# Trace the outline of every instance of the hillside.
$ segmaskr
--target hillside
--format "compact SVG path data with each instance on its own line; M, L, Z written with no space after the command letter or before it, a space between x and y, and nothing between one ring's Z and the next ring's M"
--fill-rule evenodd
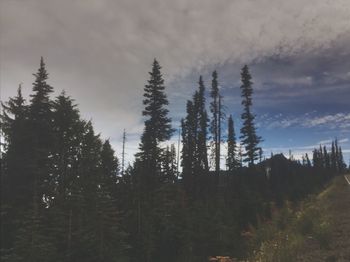
M342 175L333 179L321 193L304 201L298 207L288 204L274 216L271 222L263 226L255 232L255 241L259 242L260 246L249 261L264 261L268 262L273 261L279 262L298 261L302 262L319 261L336 262L350 261L350 186Z
M317 242L310 239L306 242L299 257L298 261L350 261L350 186L343 177L337 177L330 186L318 196L316 205L323 206L329 219L331 227L329 245L327 248L320 248Z

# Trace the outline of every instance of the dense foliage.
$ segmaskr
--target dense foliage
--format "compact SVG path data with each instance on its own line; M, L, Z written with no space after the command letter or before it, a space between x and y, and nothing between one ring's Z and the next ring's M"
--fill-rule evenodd
M182 173L178 168L180 163L174 145L164 145L173 132L167 107L168 103L159 63L154 61L149 81L144 90L144 107L145 126L135 163L124 171L119 172L119 162L108 140L103 140L95 132L91 122L83 120L73 99L63 92L52 100L50 95L54 89L47 83L48 76L43 58L36 74L30 101L26 103L19 86L17 95L2 105L4 111L1 116L2 134L5 139L1 161L1 261L24 261L28 262L51 261L99 261L103 262L114 261L206 261L209 256L220 255L243 258L249 253L249 231L263 222L270 219L272 210L283 205L286 200L297 201L319 188L334 175L345 170L341 150L336 139L328 153L326 147L314 150L312 162L306 154L302 163L277 155L256 164L259 138L253 125L251 76L246 65L242 72L242 93L244 109L242 116L246 125L242 130L243 143L246 147L245 159L249 164L249 168L241 165L232 116L228 118L228 171L220 171L220 157L222 106L215 71L213 77L210 109L213 119L208 119L206 108L205 89L202 78L199 79L199 87L187 105L187 115L182 121L182 152L181 157ZM208 132L209 122L213 136L214 156L214 165L210 166L208 156L210 141Z

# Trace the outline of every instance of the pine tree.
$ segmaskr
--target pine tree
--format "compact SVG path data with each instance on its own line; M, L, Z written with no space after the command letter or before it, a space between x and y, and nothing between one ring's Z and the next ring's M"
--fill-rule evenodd
M51 171L49 166L50 162L49 157L51 153L53 144L52 115L52 102L49 95L53 92L53 88L47 83L48 75L43 58L40 61L40 66L37 73L35 75L35 81L33 84L33 94L29 95L31 96L29 111L30 132L32 139L32 145L33 155L32 153L33 168L28 172L32 174L34 183L33 190L34 197L40 201L44 198L48 202L51 193L48 184L47 184L50 179L50 175Z
M109 140L107 140L103 143L102 147L101 156L101 163L102 175L104 176L103 181L111 188L109 189L112 193L115 189L115 185L116 185L118 180L119 166L119 162L118 158L114 156L114 151L111 146Z
M117 200L117 186L119 167L118 159L115 157L115 153L107 139L102 146L100 171L98 174L96 202L96 223L97 221L96 229L94 233L96 242L95 246L98 257L98 261L119 261L125 258L127 247L125 240L126 234L121 228L122 218L123 218L122 213L118 208L120 205Z
M229 171L231 171L238 168L239 166L239 161L237 157L237 149L235 132L234 127L234 122L232 116L233 115L230 115L228 121L228 133L227 144L228 148L227 155L227 166Z
M252 105L252 97L253 91L251 77L248 66L246 65L242 68L241 75L241 79L242 83L241 88L243 101L242 99L242 105L244 106L244 110L241 116L242 122L243 120L243 125L241 129L241 134L240 138L245 148L245 153L243 154L244 158L244 162L247 162L250 166L254 165L254 161L258 159L258 155L259 149L258 144L262 141L260 137L256 135L256 129L254 123L255 116L253 114L251 109Z
M344 162L342 150L340 146L339 145L338 160L339 172L342 173L346 167L346 164Z
M162 168L162 172L164 179L163 183L164 182L169 183L174 183L176 179L177 171L177 167L176 152L174 144L171 144L171 147L167 146L165 150L163 151Z
M71 98L63 92L53 101L53 110L52 114L53 120L53 129L54 143L50 165L52 166L52 175L49 184L53 193L53 197L50 202L50 215L53 221L51 224L51 231L56 233L56 246L62 259L66 261L71 261L71 257L73 252L72 248L73 234L76 228L72 227L76 217L75 208L81 206L81 201L76 200L82 198L77 182L79 178L78 166L85 123L80 118L80 114L77 106Z
M331 167L330 160L330 156L328 152L327 151L326 146L324 146L323 148L324 162L325 160L324 167L328 170L330 170L330 165Z
M196 141L197 137L196 122L196 115L194 106L192 101L187 101L187 105L186 109L187 113L186 119L182 120L182 141L183 145L182 152L182 159L183 175L184 177L188 175L194 175L194 169L196 162Z
M48 150L51 144L52 138L52 103L49 96L53 91L53 88L46 82L48 78L48 74L46 70L45 65L43 58L41 58L40 65L38 72L34 75L36 78L33 84L33 94L30 95L31 99L30 110L30 119L32 123L35 134L35 139L36 145L44 149Z
M17 162L17 165L26 170L20 183L24 183L26 189L19 193L28 199L23 201L22 211L22 215L16 214L16 221L18 228L15 239L13 253L14 259L21 259L27 261L41 261L54 260L56 249L53 244L53 236L49 235L48 216L47 216L52 194L52 189L49 185L49 181L51 180L52 172L50 163L53 145L52 114L52 104L49 95L53 90L51 86L46 83L48 77L43 59L41 57L40 66L38 72L34 74L35 78L33 85L33 89L26 119L27 123L24 128L27 134L23 138L21 146L27 154L24 162ZM30 153L30 158L27 157Z
M307 153L305 155L306 163L307 167L311 167L311 162Z
M212 75L212 86L210 94L212 101L210 104L210 109L212 114L212 118L210 128L213 138L213 155L215 166L214 164L215 168L216 175L219 175L220 167L220 157L221 135L221 128L222 112L221 97L219 91L218 81L217 77L217 73L215 70Z
M121 170L121 175L123 176L125 173L125 153L126 155L125 151L126 137L126 132L124 128L123 133L122 149L122 155Z
M31 141L28 132L28 108L22 95L20 85L17 91L17 96L10 98L8 102L2 103L3 113L1 116L1 134L4 138L4 144L2 144L5 153L2 155L1 178L1 242L3 250L7 249L10 250L13 246L18 226L16 223L18 219L24 216L24 214L31 205L32 201L32 190L31 186L33 181L27 173L31 163L32 153L29 146Z
M197 147L197 154L196 159L198 167L196 172L204 173L208 172L209 168L208 162L207 147L207 137L208 119L206 110L205 105L205 88L201 75L198 83L199 85L199 89L195 98L195 110L197 113L198 127L196 147Z
M263 151L261 147L259 149L259 163L263 162L262 161L263 155Z
M15 202L17 206L28 200L28 194L24 193L29 189L26 190L27 184L26 171L31 154L24 146L28 145L29 139L27 134L28 124L27 117L28 119L28 108L25 104L25 101L22 95L21 86L19 86L16 97L10 98L8 102L2 105L3 109L3 115L1 116L2 134L4 135L5 141L4 148L6 152L4 159L6 162L6 170L5 174L2 174L5 185L2 189L8 189L7 193L2 190L3 196L7 200ZM18 198L21 199L18 201L13 201ZM8 193L12 196L8 198Z
M80 114L76 104L74 104L74 100L62 92L53 103L53 114L52 112L53 122L54 148L52 154L52 164L54 167L52 181L55 186L56 184L55 192L56 190L56 198L66 199L67 195L71 190L70 186L76 174L75 170L77 164L77 160L80 150L80 145L84 128L84 123L80 118Z
M334 173L338 172L337 171L337 163L336 152L335 145L334 141L332 141L331 152L330 163L331 161L331 168Z
M205 107L205 89L204 84L200 76L199 83L199 89L194 93L192 101L187 101L187 109L186 107L187 115L182 125L183 143L183 150L182 159L184 170L183 174L188 174L188 173L200 175L201 174L205 174L208 170L207 142L207 121L208 123L207 115ZM184 164L187 162L189 164Z
M160 173L160 165L161 161L160 157L161 153L160 143L170 139L173 132L171 125L171 118L168 117L168 108L167 110L168 101L164 89L165 91L164 81L160 70L161 68L156 58L153 63L152 70L150 73L150 79L144 89L144 98L143 103L145 107L143 111L143 116L146 117L144 131L141 138L140 152L137 156L144 166L145 174L150 175L150 184L154 180L156 175Z

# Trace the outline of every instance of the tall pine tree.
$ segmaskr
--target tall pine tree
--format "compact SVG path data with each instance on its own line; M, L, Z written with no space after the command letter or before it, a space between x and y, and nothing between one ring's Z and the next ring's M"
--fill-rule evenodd
M153 63L152 70L150 73L150 78L147 85L145 85L144 92L144 98L143 103L145 107L142 113L145 118L146 116L144 131L141 138L140 152L137 156L141 162L145 172L143 172L149 176L150 183L155 182L156 176L160 174L161 152L160 143L170 139L173 132L171 125L171 119L168 115L168 100L164 91L165 91L164 81L161 72L161 68L156 58Z
M197 114L198 125L197 143L196 141L197 147L197 151L196 149L197 154L196 158L197 164L197 172L202 172L206 173L209 169L208 161L207 148L207 136L208 120L205 103L205 87L203 81L202 76L200 76L198 84L199 84L199 89L195 96L195 110Z
M250 166L254 165L254 161L258 159L259 155L259 149L258 145L261 141L261 137L257 136L254 121L255 117L252 112L252 98L253 90L252 86L253 82L251 80L252 78L247 65L242 68L241 75L241 81L242 83L241 88L242 104L244 108L242 113L241 118L243 122L243 125L241 129L241 134L240 139L245 148L245 151L243 155L245 163L246 161Z
M210 110L212 114L212 118L210 126L210 130L212 134L213 138L213 149L212 155L213 153L215 171L216 175L219 175L220 167L220 157L221 135L221 128L222 112L221 97L219 91L218 78L217 73L215 70L212 74L212 83L210 95L212 99L212 100L210 104Z

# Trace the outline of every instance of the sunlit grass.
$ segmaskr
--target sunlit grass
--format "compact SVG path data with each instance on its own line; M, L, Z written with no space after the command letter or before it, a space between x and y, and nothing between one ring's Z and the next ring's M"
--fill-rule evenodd
M283 208L273 216L270 222L260 226L253 231L252 246L254 250L249 261L270 262L282 262L296 261L300 251L307 241L314 241L320 249L325 249L329 248L331 239L332 225L328 214L327 209L331 202L333 195L342 184L341 177L337 177L332 181L328 187L316 196L311 196L297 207L293 207L289 202L286 202Z

